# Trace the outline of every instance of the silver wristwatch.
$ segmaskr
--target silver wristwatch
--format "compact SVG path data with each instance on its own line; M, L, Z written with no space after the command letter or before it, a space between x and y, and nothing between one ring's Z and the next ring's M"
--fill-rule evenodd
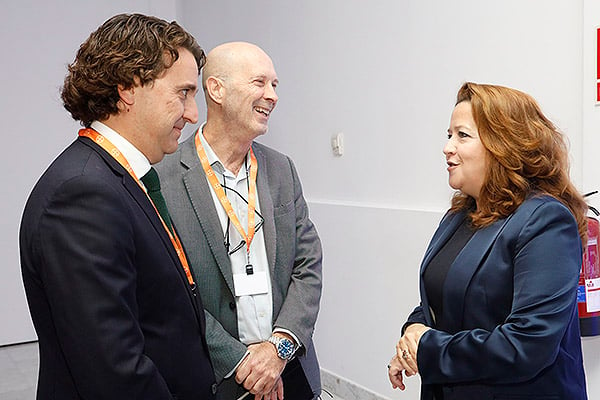
M275 336L271 336L267 341L271 343L275 346L277 354L280 359L286 360L290 360L293 356L295 352L296 347L292 341L286 338Z

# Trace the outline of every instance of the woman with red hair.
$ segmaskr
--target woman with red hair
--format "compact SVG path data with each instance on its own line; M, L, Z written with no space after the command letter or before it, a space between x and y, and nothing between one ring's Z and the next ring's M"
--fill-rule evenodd
M450 185L456 191L450 209L442 220L430 243L421 266L420 279L421 304L408 316L389 367L389 378L394 388L404 389L403 375L420 374L422 382L421 398L429 400L474 399L587 399L577 309L577 288L582 259L582 243L587 243L586 204L569 178L568 152L563 135L544 115L532 96L511 88L467 82L460 88L448 131L448 142L444 148Z

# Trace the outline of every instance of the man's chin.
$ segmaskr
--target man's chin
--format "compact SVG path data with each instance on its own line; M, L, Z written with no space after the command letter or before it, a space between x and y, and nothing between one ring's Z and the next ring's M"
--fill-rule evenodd
M167 154L171 154L175 152L178 148L179 143L177 142L176 141L175 145L166 150L165 155Z
M179 143L174 137L173 139L168 145L163 148L164 155L171 154L175 152L178 149Z
M266 127L257 131L257 135L256 135L257 137L260 136L267 134L269 129L267 128L269 127Z

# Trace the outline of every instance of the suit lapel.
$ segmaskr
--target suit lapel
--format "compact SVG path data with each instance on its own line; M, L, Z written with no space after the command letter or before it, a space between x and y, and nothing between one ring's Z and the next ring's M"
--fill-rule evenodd
M102 157L110 168L117 174L121 176L122 183L124 187L130 194L145 214L163 242L180 276L185 283L185 287L190 291L188 281L176 251L157 213L150 200L143 190L133 178L120 164L120 163L107 153L99 146L91 140L87 138L78 138L88 145ZM192 301L194 307L199 316L200 312L196 302Z
M476 231L471 239L457 256L451 266L444 284L443 297L444 311L444 322L449 332L455 332L459 330L462 325L464 312L465 296L474 275L480 267L484 259L488 256L490 249L501 231L512 215L508 217L497 221L490 226Z
M200 162L196 151L194 139L183 142L181 150L181 162L187 169L183 175L183 182L194 211L215 260L232 294L234 293L233 278L230 260L222 241L223 231L216 211L213 206L214 202L211 194L211 190Z
M111 156L100 147L87 138L81 138L81 140L85 140L106 162L110 168L122 178L122 183L124 187L138 204L148 218L154 228L158 233L164 243L169 250L171 256L179 266L180 261L168 235L165 230L150 200L143 190L125 169Z
M422 264L421 273L422 275L432 258L441 248L454 233L467 215L461 212L459 213L446 214L440 223L438 230L436 231L426 252Z
M268 176L269 171L267 170L265 157L261 150L257 146L253 144L253 150L257 159L258 166L257 185L258 195L260 207L260 212L264 219L263 233L269 266L270 276L274 278L275 256L276 245L275 240L275 230L273 201L271 195Z
M465 213L449 213L445 215L436 231L426 252L422 263L420 272L421 276L420 283L420 290L422 294L422 306L426 319L430 326L434 326L435 322L431 312L423 278L426 269L432 259L454 233L466 216Z

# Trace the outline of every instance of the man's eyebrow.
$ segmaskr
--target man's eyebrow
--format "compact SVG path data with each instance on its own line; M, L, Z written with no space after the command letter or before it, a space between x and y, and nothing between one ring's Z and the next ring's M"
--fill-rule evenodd
M257 74L259 75L255 75L250 78L250 82L252 82L258 79L267 81L270 80L268 76L265 74ZM270 81L276 85L280 84L279 83L279 81L277 77L275 77L275 78Z

